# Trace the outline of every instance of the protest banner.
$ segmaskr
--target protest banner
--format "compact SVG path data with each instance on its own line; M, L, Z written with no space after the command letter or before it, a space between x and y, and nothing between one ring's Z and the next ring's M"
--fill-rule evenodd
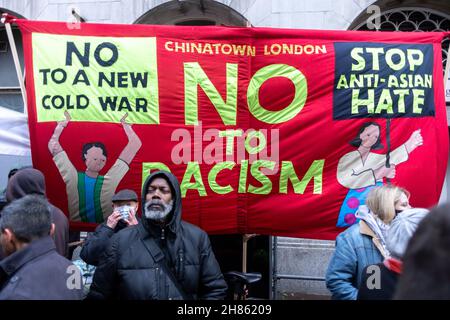
M170 170L180 181L183 199L183 218L213 234L234 233L252 233L325 239L332 239L345 227L356 222L354 213L371 187L389 182L409 189L413 206L428 207L438 203L447 165L448 137L444 97L441 42L446 33L409 33L297 30L261 28L188 27L135 25L80 24L78 28L69 28L65 23L15 20L23 33L31 146L34 166L46 173L48 196L52 202L68 213L73 227L87 229L102 221L111 213L111 197L117 189L129 188L139 192L144 179L154 169Z

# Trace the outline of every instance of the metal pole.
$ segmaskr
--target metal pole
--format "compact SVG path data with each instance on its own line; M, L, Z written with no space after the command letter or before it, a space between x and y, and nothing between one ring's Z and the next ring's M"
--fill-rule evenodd
M21 69L16 46L10 23L4 22L8 38L12 53L16 71L21 91L24 104L24 113L27 114L27 99L24 82L24 78L22 75L22 71Z
M247 250L248 246L247 244L250 239L258 235L256 234L244 234L243 237L243 242L242 265L242 272L246 273L247 271Z
M388 118L386 124L386 137L387 149L386 158L386 162L385 164L387 168L390 168L390 157L391 147L390 132L390 128L391 120L392 119ZM386 178L387 184L390 185L391 185L391 180L390 178Z
M444 95L445 101L447 100L446 97L448 80L450 65L449 61L450 57L450 42L447 51L447 56L445 68L444 73ZM448 119L447 108L447 101L446 103L446 108L445 106L446 115L446 119Z
M269 249L268 247L269 253L269 291L268 293L269 299L272 299L273 276L272 271L273 273L273 256L272 252L273 242L273 237L271 236L269 236Z
M242 272L245 273L247 272L247 243L248 239L244 233L243 238L243 244L242 251L243 249L242 258Z
M272 290L271 299L274 300L276 299L277 281L277 255L276 251L277 247L277 237L275 236L271 238L273 239L272 243L272 258L273 256L272 263L272 272L271 277L272 275L272 281L271 286L272 284Z
M279 279L284 279L297 280L316 281L324 281L327 280L323 277L304 276L291 275L287 274L278 274L276 278Z

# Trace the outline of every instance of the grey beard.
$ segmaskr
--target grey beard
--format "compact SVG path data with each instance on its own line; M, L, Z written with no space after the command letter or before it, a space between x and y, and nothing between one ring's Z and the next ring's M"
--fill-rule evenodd
M156 221L161 221L166 219L166 218L172 210L173 208L173 200L170 201L168 205L164 204L161 200L154 200L156 199L148 201L145 203L145 217L148 219ZM165 208L162 210L156 210L151 208L150 205L155 203L160 204Z

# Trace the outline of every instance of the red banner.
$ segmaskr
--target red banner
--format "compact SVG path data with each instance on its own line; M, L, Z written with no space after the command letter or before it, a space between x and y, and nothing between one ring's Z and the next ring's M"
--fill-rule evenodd
M252 233L324 239L333 239L343 228L355 222L354 213L371 187L390 182L410 190L412 206L428 207L438 203L447 165L448 137L444 97L441 43L444 33L408 33L292 30L285 29L86 24L73 25L64 23L16 20L23 34L30 134L33 164L45 173L49 200L69 214L73 228L87 229L104 220L111 211L111 197L117 189L130 188L140 193L142 182L152 169L169 169L180 181L183 197L183 218L211 233Z

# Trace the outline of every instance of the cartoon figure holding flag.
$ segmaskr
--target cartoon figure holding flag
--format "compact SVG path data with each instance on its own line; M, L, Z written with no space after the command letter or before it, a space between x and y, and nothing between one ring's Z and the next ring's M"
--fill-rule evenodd
M360 205L364 204L365 197L371 188L377 185L382 185L384 177L390 179L395 177L397 165L408 160L410 153L423 144L423 138L419 129L413 132L408 140L403 144L388 154L378 154L370 151L384 148L381 143L380 128L379 124L372 122L367 122L362 125L355 139L349 142L351 145L359 148L355 151L349 152L340 158L337 169L337 179L339 183L345 187L350 189L341 207L337 223L337 227L346 227L356 222L355 213Z
M128 143L119 156L115 163L104 176L98 175L106 164L107 156L107 152L103 143L99 142L92 142L84 144L82 151L82 158L86 165L85 172L80 172L74 167L67 154L63 149L59 142L59 138L65 128L71 119L69 113L65 111L66 120L58 122L53 134L48 143L49 150L58 169L66 185L66 189L70 216L70 220L77 221L99 223L103 222L112 211L111 202L112 197L118 185L129 169L129 166L142 144L140 139L133 130L130 124L125 121L128 114L125 114L120 121L128 138Z

